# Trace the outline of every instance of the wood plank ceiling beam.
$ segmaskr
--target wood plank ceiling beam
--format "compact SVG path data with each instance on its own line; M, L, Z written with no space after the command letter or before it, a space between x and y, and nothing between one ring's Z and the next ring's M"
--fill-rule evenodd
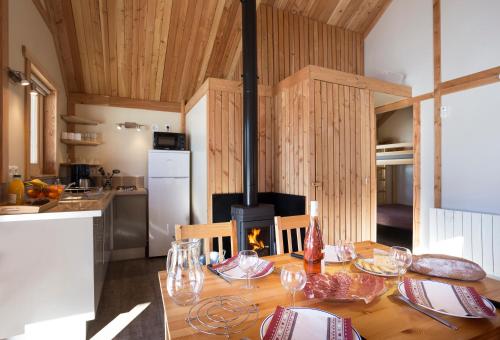
M130 98L114 96L96 95L81 93L69 93L69 99L72 103L77 104L106 105L116 107L134 108L150 110L174 112L181 112L181 103L176 102L158 101L134 99Z

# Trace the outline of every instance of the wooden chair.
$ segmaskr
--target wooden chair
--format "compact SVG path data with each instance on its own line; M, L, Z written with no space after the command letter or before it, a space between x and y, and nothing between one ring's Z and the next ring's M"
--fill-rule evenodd
M275 216L275 228L276 242L277 254L284 254L283 235L282 231L285 230L286 235L288 244L288 251L292 253L292 242L291 233L295 230L297 241L298 251L303 251L302 245L303 241L301 237L300 228L306 228L309 224L310 219L309 215L297 215L295 216L289 216L285 217Z
M204 240L203 245L203 253L208 260L208 255L213 249L213 239L217 237L220 249L222 249L223 241L223 237L231 237L231 252L225 251L233 256L238 254L237 233L236 223L233 219L232 221L219 223L191 225L176 225L175 230L175 239L177 240L189 238L199 238Z

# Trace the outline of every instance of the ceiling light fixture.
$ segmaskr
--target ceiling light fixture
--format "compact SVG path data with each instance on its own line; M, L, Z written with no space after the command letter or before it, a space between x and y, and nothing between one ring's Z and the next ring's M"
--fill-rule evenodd
M124 128L127 129L135 129L138 131L143 131L141 130L145 127L143 126L145 125L134 122L126 122L122 123L117 123L117 129L120 130Z

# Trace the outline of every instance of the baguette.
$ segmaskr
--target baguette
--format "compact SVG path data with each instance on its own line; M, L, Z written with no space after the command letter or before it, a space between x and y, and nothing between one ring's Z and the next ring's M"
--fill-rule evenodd
M466 259L452 256L437 254L425 254L421 255L414 255L412 264L410 270L414 272L426 275L445 278L468 281L477 281L482 279L487 276L483 269L477 264Z

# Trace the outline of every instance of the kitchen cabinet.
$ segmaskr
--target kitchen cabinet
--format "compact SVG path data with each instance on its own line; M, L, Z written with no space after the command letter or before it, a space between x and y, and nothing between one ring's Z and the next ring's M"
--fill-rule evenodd
M113 224L113 201L112 200L102 212L102 216L98 217L94 217L93 222L94 256L94 296L95 310L97 310L107 269L111 254L112 246L112 237L111 239Z
M126 194L116 195L113 204L113 227L112 231L113 245L113 260L121 260L135 258L141 258L145 257L145 253L147 242L147 196L146 191L142 189L143 193L133 192Z

